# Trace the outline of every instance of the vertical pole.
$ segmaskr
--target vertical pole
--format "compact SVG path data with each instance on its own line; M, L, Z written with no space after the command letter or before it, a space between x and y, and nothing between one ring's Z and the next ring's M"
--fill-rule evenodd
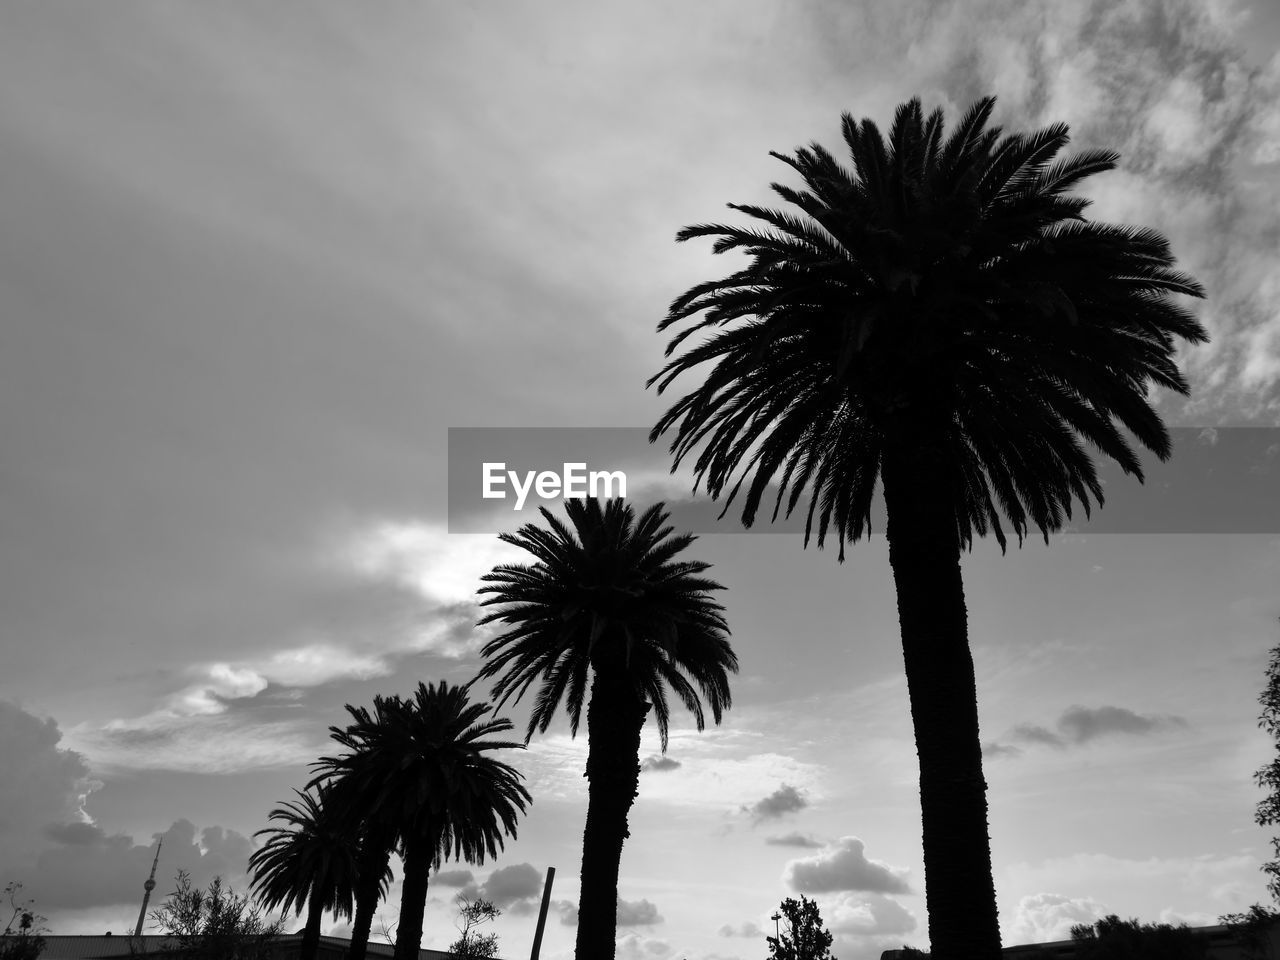
M539 960L539 956L550 899L550 895L555 874L555 867L548 867L541 904L531 956L531 960Z

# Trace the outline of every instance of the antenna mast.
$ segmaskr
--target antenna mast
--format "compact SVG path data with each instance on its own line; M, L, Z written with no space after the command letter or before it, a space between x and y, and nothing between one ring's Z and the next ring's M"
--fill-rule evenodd
M134 933L135 938L141 936L145 917L150 895L156 884L154 879L163 837L161 837L158 843L149 878L144 882L144 897Z

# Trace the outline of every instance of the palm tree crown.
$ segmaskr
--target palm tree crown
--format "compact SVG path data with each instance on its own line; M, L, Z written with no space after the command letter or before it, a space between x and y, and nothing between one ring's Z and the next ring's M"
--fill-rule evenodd
M872 120L843 115L843 135L855 167L851 173L818 143L778 158L800 173L807 189L770 185L804 216L750 205L728 205L764 224L761 228L700 224L681 229L676 240L715 236L714 253L743 249L752 259L743 270L695 286L674 300L659 331L706 311L669 341L668 357L696 331L711 331L709 338L675 356L648 382L662 392L681 374L705 362L715 362L702 385L675 403L652 430L651 441L672 429L675 464L705 441L694 472L715 498L727 490L726 510L748 478L742 518L749 526L770 483L776 482L775 520L785 497L787 516L811 487L805 543L816 525L818 545L833 528L841 547L869 532L869 511L883 455L897 444L934 445L939 473L931 482L955 507L956 536L965 549L988 530L1006 547L997 503L1020 541L1033 525L1046 536L1070 517L1073 498L1088 511L1103 493L1081 437L1141 480L1140 464L1114 420L1164 460L1170 453L1169 435L1146 399L1149 384L1189 391L1174 360L1175 338L1204 343L1205 329L1170 294L1204 295L1195 279L1174 270L1169 244L1155 231L1091 222L1082 215L1089 201L1066 193L1083 179L1116 166L1117 153L1094 149L1054 162L1069 138L1065 124L1003 137L999 127L986 128L995 97L980 99L945 139L940 109L924 118L918 98L898 107L887 143Z
M737 672L737 659L730 646L722 607L710 594L723 586L700 576L710 564L675 559L695 538L692 534L672 535L662 503L649 508L637 520L631 507L616 498L602 508L598 500L565 501L572 530L545 508L540 510L550 529L526 523L516 534L502 533L499 538L534 555L536 564L501 564L481 579L488 585L477 592L491 595L481 606L501 605L479 623L501 622L511 628L484 646L480 678L501 675L493 690L499 705L514 695L517 702L536 680L542 679L529 720L526 742L536 729L545 733L563 698L575 736L587 696L588 669L608 658L623 662L638 694L653 705L664 751L667 745L670 710L667 686L693 715L699 731L705 727L704 697L717 724L732 701L726 672Z
M531 798L517 769L486 754L496 750L525 747L523 743L486 739L512 728L505 718L484 719L492 707L468 701L469 685L453 686L442 680L433 687L421 682L410 699L374 697L374 712L346 705L354 721L346 728L330 727L331 737L350 751L341 757L323 757L312 766L321 770L317 780L335 778L346 811L363 811L367 841L399 846L404 864L396 960L418 957L430 870L449 857L479 864L503 847L506 834L515 837L517 820ZM366 934L375 898L363 888L359 930Z
M486 703L468 703L468 686L452 686L442 680L433 687L421 682L411 699L375 696L373 711L346 705L354 721L346 728L330 727L331 738L349 750L343 757L323 757L312 765L323 772L313 782L336 776L345 802L363 807L374 820L396 824L401 843L440 832L440 843L433 856L437 865L443 856L483 864L485 855L496 856L507 833L515 837L517 819L532 798L521 783L523 775L511 765L486 755L495 750L525 747L521 742L485 739L512 729L506 718L483 719L493 709Z
M254 874L253 887L260 901L269 909L300 913L309 906L349 917L352 913L352 894L355 884L357 847L353 837L328 801L330 795L327 787L320 784L315 794L295 790L298 802L287 802L270 812L269 820L284 822L287 826L263 828L254 835L269 834L266 844L250 856L249 865Z

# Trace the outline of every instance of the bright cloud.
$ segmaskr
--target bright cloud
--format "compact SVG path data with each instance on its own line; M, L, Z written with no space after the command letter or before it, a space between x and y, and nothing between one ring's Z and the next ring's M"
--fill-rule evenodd
M1013 944L1043 942L1069 939L1071 927L1080 924L1091 924L1109 912L1103 905L1089 897L1068 897L1052 893L1040 893L1020 898L1015 915L1002 924L1002 941Z
M526 552L503 542L492 534L451 534L441 525L412 520L378 522L360 533L346 549L354 569L365 576L387 579L413 589L426 599L443 605L474 601L481 577L499 563L527 563L532 559Z

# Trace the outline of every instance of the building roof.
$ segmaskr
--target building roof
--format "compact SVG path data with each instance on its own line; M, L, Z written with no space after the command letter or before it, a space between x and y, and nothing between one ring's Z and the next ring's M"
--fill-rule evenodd
M145 935L138 937L127 935L44 935L45 947L40 956L40 960L106 960L110 958L127 958L145 954L159 955L178 949L177 939L162 935ZM320 957L344 957L351 941L346 938L322 936ZM365 954L369 957L391 958L395 949L386 943L370 941ZM448 960L447 952L420 948L418 960ZM288 948L301 942L301 933L295 933L276 938L287 954Z

